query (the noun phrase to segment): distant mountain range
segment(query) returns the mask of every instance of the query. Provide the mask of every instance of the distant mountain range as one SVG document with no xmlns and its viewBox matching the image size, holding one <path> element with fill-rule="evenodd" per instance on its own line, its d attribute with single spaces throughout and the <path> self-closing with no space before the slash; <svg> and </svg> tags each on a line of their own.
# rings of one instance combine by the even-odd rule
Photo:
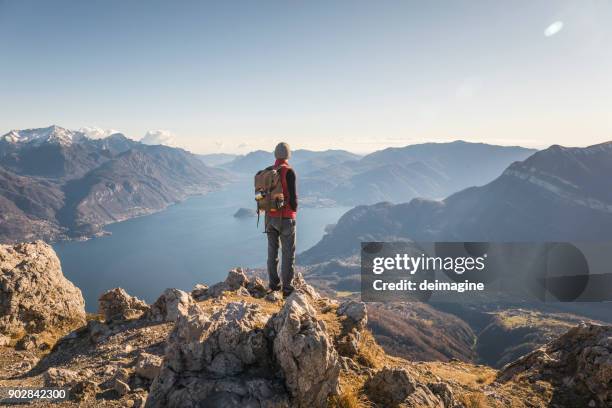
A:
<svg viewBox="0 0 612 408">
<path fill-rule="evenodd" d="M 350 152 L 342 150 L 313 151 L 303 149 L 299 149 L 292 152 L 290 160 L 291 165 L 299 175 L 305 175 L 313 171 L 325 168 L 332 165 L 358 159 L 360 156 Z M 237 173 L 243 173 L 253 175 L 258 171 L 273 164 L 275 160 L 273 152 L 269 152 L 261 150 L 258 150 L 244 155 L 238 156 L 233 160 L 228 163 L 223 164 L 222 167 Z"/>
<path fill-rule="evenodd" d="M 102 227 L 109 223 L 160 210 L 193 194 L 204 193 L 218 188 L 231 178 L 225 171 L 207 166 L 196 156 L 184 150 L 160 145 L 148 146 L 132 140 L 119 133 L 95 141 L 82 132 L 52 126 L 47 128 L 11 131 L 0 138 L 0 242 L 28 240 L 39 238 L 50 240 L 72 237 L 86 237 L 99 233 Z"/>
<path fill-rule="evenodd" d="M 210 166 L 219 166 L 230 162 L 239 156 L 235 154 L 221 153 L 214 153 L 212 154 L 202 154 L 197 156 L 207 165 Z"/>
<path fill-rule="evenodd" d="M 448 143 L 429 143 L 386 149 L 369 154 L 363 157 L 343 150 L 312 151 L 300 149 L 293 152 L 290 162 L 298 175 L 298 189 L 302 202 L 308 205 L 352 205 L 371 204 L 383 201 L 404 202 L 416 197 L 439 199 L 468 187 L 486 184 L 495 178 L 512 162 L 523 160 L 536 151 L 531 149 L 455 141 Z M 232 158 L 232 155 L 218 154 L 200 156 L 205 163 L 226 169 L 234 173 L 251 175 L 274 163 L 274 153 L 260 150 Z"/>
<path fill-rule="evenodd" d="M 531 149 L 455 141 L 450 143 L 430 143 L 414 145 L 398 148 L 389 148 L 369 154 L 359 160 L 337 162 L 330 166 L 305 174 L 300 183 L 300 193 L 304 195 L 328 199 L 343 205 L 371 204 L 383 201 L 404 202 L 416 197 L 440 199 L 468 187 L 486 184 L 499 175 L 503 169 L 515 161 L 523 160 L 536 151 Z"/>
<path fill-rule="evenodd" d="M 368 206 L 359 206 L 345 213 L 334 228 L 318 243 L 300 256 L 301 263 L 316 263 L 357 254 L 360 241 L 387 241 L 397 239 L 408 239 L 420 241 L 565 241 L 587 241 L 608 240 L 612 238 L 612 189 L 609 184 L 612 179 L 612 141 L 584 148 L 567 148 L 556 145 L 535 154 L 523 161 L 511 164 L 498 178 L 482 187 L 472 187 L 456 193 L 441 201 L 437 201 L 418 198 L 402 204 L 381 203 Z"/>
</svg>

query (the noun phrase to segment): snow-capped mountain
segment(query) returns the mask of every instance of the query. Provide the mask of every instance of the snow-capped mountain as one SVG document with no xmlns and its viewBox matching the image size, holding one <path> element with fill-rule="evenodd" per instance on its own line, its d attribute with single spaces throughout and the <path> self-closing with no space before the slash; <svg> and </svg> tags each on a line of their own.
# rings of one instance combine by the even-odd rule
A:
<svg viewBox="0 0 612 408">
<path fill-rule="evenodd" d="M 163 146 L 148 146 L 117 133 L 106 135 L 94 131 L 92 137 L 84 132 L 53 126 L 39 129 L 14 130 L 0 137 L 0 242 L 25 241 L 39 238 L 52 239 L 95 235 L 106 224 L 136 216 L 158 211 L 191 195 L 204 193 L 218 188 L 230 178 L 223 170 L 209 168 L 196 156 L 184 150 Z"/>
<path fill-rule="evenodd" d="M 87 137 L 83 132 L 75 131 L 53 125 L 46 128 L 39 128 L 20 130 L 13 130 L 3 136 L 2 140 L 12 143 L 33 143 L 37 144 L 48 143 L 56 143 L 62 145 L 69 145 L 80 140 Z"/>
</svg>

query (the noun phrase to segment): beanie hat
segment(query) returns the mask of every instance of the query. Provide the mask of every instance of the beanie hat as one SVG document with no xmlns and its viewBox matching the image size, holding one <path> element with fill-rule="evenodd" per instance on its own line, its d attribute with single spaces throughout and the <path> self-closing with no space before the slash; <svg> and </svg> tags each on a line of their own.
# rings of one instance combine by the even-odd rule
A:
<svg viewBox="0 0 612 408">
<path fill-rule="evenodd" d="M 275 158 L 278 159 L 283 159 L 287 160 L 291 157 L 291 152 L 290 148 L 288 144 L 284 142 L 280 142 L 276 147 L 274 151 Z"/>
</svg>

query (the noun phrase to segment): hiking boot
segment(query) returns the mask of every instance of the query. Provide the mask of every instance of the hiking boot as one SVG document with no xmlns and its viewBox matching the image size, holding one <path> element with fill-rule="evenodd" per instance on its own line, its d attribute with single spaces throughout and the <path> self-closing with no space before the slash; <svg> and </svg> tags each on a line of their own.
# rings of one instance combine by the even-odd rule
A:
<svg viewBox="0 0 612 408">
<path fill-rule="evenodd" d="M 287 291 L 283 290 L 283 299 L 285 299 L 289 297 L 293 292 L 293 290 L 291 290 Z"/>
</svg>

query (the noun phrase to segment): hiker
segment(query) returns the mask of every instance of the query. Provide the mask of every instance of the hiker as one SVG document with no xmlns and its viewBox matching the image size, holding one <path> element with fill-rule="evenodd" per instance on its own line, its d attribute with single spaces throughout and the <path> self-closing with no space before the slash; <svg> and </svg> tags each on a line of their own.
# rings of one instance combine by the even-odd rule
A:
<svg viewBox="0 0 612 408">
<path fill-rule="evenodd" d="M 269 289 L 275 292 L 282 289 L 283 297 L 289 296 L 294 289 L 292 285 L 294 274 L 295 253 L 296 245 L 296 213 L 298 208 L 296 185 L 296 175 L 293 169 L 289 166 L 288 161 L 291 155 L 290 147 L 287 143 L 281 142 L 276 147 L 274 153 L 276 159 L 273 169 L 277 170 L 280 177 L 280 183 L 283 193 L 278 195 L 276 208 L 272 208 L 265 211 L 266 219 L 266 232 L 268 239 L 268 256 L 267 265 L 269 277 Z M 280 278 L 278 273 L 279 253 L 279 243 L 282 251 L 281 273 Z"/>
</svg>

